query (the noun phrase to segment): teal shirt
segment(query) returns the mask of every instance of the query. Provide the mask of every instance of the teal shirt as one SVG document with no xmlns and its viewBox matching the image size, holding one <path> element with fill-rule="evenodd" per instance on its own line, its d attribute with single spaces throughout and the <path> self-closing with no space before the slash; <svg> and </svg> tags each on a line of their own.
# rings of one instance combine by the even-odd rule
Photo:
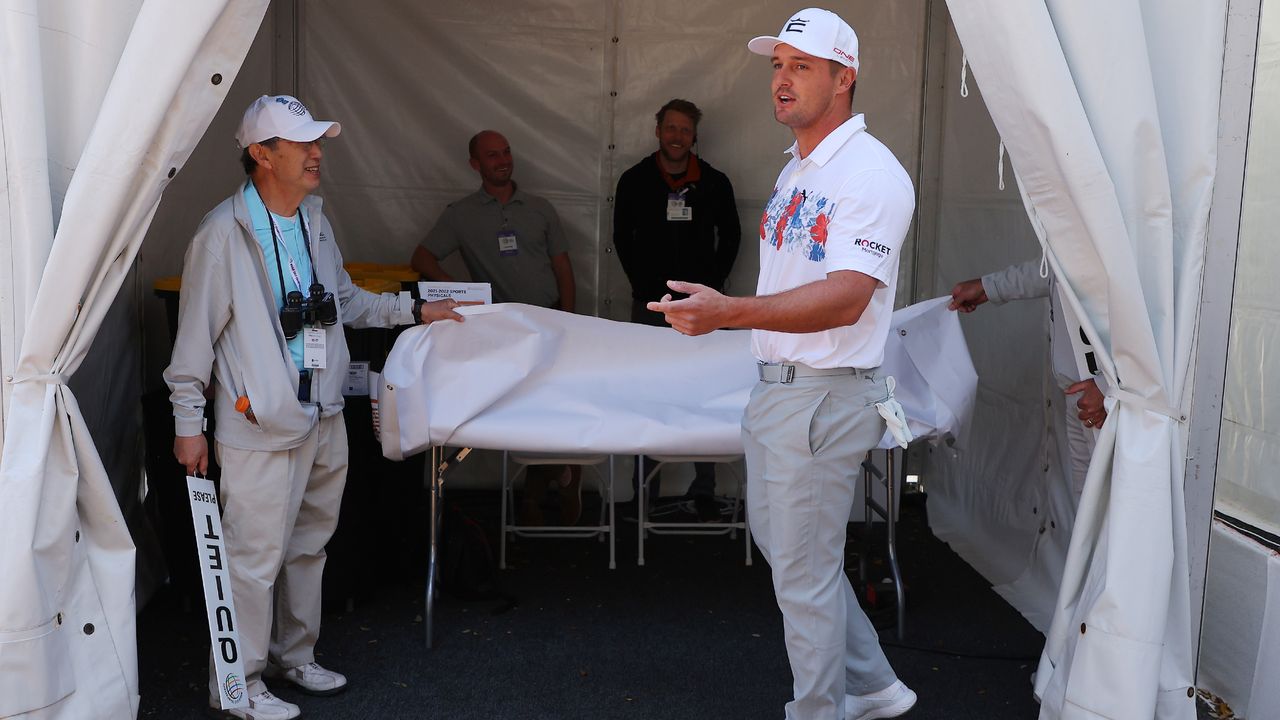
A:
<svg viewBox="0 0 1280 720">
<path fill-rule="evenodd" d="M 312 266 L 310 257 L 297 215 L 288 219 L 271 212 L 280 237 L 286 246 L 286 252 L 279 255 L 280 267 L 284 275 L 285 290 L 280 289 L 280 273 L 276 266 L 277 252 L 281 244 L 273 239 L 267 208 L 253 184 L 251 180 L 245 185 L 244 194 L 254 231 L 263 252 L 267 273 L 277 309 L 284 306 L 284 293 L 298 289 L 306 297 L 312 280 Z M 303 369 L 304 338 L 301 332 L 287 343 L 292 358 L 297 369 Z M 295 282 L 289 267 L 291 257 L 302 285 Z"/>
</svg>

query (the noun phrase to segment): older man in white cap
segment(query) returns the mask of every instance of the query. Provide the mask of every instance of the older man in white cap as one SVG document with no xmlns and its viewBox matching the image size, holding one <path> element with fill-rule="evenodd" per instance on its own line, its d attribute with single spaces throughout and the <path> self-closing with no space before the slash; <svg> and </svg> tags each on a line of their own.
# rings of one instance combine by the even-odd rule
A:
<svg viewBox="0 0 1280 720">
<path fill-rule="evenodd" d="M 775 119 L 793 130 L 792 158 L 779 177 L 760 224 L 760 272 L 756 297 L 727 297 L 703 285 L 674 281 L 668 287 L 690 297 L 649 303 L 679 331 L 696 335 L 724 327 L 753 328 L 752 347 L 759 364 L 760 383 L 754 388 L 742 422 L 749 476 L 748 501 L 753 537 L 771 566 L 794 681 L 794 700 L 785 706 L 788 720 L 867 720 L 897 717 L 912 708 L 917 696 L 897 678 L 843 571 L 845 538 L 860 461 L 886 431 L 876 404 L 891 405 L 892 391 L 879 371 L 893 308 L 899 253 L 914 210 L 912 181 L 889 150 L 867 132 L 863 115 L 853 115 L 851 106 L 859 65 L 858 42 L 853 30 L 836 13 L 806 8 L 788 19 L 777 36 L 756 37 L 747 44 L 750 51 L 772 58 L 771 92 Z"/>
<path fill-rule="evenodd" d="M 213 398 L 217 458 L 221 467 L 222 520 L 249 702 L 247 709 L 223 711 L 226 717 L 284 720 L 300 716 L 300 708 L 271 694 L 262 681 L 264 672 L 313 695 L 330 695 L 345 690 L 347 678 L 314 662 L 321 617 L 320 597 L 326 545 L 336 526 L 349 461 L 341 392 L 349 358 L 342 327 L 391 326 L 446 318 L 461 321 L 453 301 L 416 302 L 406 294 L 371 294 L 352 285 L 319 199 L 310 195 L 321 181 L 321 139 L 339 135 L 339 123 L 315 121 L 303 103 L 289 96 L 262 96 L 246 110 L 236 137 L 248 179 L 204 218 L 185 256 L 173 356 L 165 372 L 175 416 L 175 456 L 190 474 L 207 471 L 209 450 L 203 433 L 207 395 Z M 217 710 L 221 683 L 210 663 L 210 704 Z"/>
</svg>

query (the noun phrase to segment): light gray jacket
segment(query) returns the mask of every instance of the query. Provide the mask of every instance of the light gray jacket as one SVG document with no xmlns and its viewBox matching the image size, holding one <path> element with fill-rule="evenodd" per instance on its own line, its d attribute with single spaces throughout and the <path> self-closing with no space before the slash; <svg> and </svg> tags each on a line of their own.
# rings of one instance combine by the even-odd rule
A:
<svg viewBox="0 0 1280 720">
<path fill-rule="evenodd" d="M 990 303 L 999 305 L 1009 301 L 1047 297 L 1050 302 L 1050 331 L 1049 335 L 1051 366 L 1057 383 L 1062 389 L 1083 378 L 1075 357 L 1075 349 L 1069 333 L 1081 333 L 1079 326 L 1069 327 L 1061 307 L 1062 299 L 1059 295 L 1052 272 L 1046 278 L 1040 275 L 1041 260 L 1031 260 L 982 276 L 981 281 Z M 1094 378 L 1104 387 L 1102 375 L 1098 375 Z"/>
<path fill-rule="evenodd" d="M 317 278 L 338 300 L 338 324 L 326 327 L 326 369 L 313 371 L 312 402 L 304 404 L 298 401 L 299 374 L 291 358 L 280 324 L 261 247 L 252 229 L 242 187 L 205 216 L 185 256 L 179 300 L 178 326 L 171 362 L 163 376 L 171 390 L 176 436 L 193 436 L 202 432 L 206 390 L 213 375 L 216 439 L 222 444 L 246 450 L 282 450 L 299 446 L 320 418 L 338 414 L 344 406 L 342 391 L 350 358 L 342 327 L 387 327 L 414 322 L 409 294 L 373 294 L 355 286 L 344 268 L 331 225 L 321 212 L 321 199 L 308 196 L 303 202 Z M 236 398 L 248 396 L 257 426 L 235 409 Z"/>
</svg>

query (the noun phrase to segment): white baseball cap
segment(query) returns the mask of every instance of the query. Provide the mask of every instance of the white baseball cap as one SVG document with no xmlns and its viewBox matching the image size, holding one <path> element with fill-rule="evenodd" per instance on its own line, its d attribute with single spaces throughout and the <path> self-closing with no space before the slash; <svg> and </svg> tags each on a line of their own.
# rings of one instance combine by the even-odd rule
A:
<svg viewBox="0 0 1280 720">
<path fill-rule="evenodd" d="M 777 44 L 786 43 L 806 54 L 840 63 L 857 71 L 859 67 L 859 48 L 857 36 L 851 27 L 834 12 L 817 8 L 809 8 L 798 12 L 789 18 L 777 36 L 759 36 L 749 41 L 747 46 L 750 52 L 771 57 Z"/>
<path fill-rule="evenodd" d="M 291 96 L 285 95 L 273 96 L 263 95 L 253 102 L 245 112 L 236 135 L 236 140 L 241 148 L 276 137 L 297 142 L 309 142 L 322 137 L 336 137 L 342 129 L 339 123 L 330 121 L 316 121 L 303 103 Z"/>
</svg>

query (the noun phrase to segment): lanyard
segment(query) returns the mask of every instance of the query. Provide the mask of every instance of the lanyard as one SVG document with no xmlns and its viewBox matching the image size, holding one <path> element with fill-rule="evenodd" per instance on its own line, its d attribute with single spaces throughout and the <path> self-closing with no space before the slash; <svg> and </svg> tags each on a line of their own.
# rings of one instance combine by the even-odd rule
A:
<svg viewBox="0 0 1280 720">
<path fill-rule="evenodd" d="M 276 246 L 275 258 L 280 282 L 282 304 L 288 292 L 285 288 L 285 281 L 280 256 L 281 248 L 287 257 L 291 275 L 299 292 L 302 292 L 301 278 L 291 254 L 274 221 L 271 211 L 266 209 L 273 240 Z M 311 265 L 311 277 L 313 285 L 317 282 L 314 258 L 311 252 L 309 234 L 304 218 L 304 212 L 301 206 L 298 210 L 299 223 L 304 239 L 304 243 Z"/>
</svg>

